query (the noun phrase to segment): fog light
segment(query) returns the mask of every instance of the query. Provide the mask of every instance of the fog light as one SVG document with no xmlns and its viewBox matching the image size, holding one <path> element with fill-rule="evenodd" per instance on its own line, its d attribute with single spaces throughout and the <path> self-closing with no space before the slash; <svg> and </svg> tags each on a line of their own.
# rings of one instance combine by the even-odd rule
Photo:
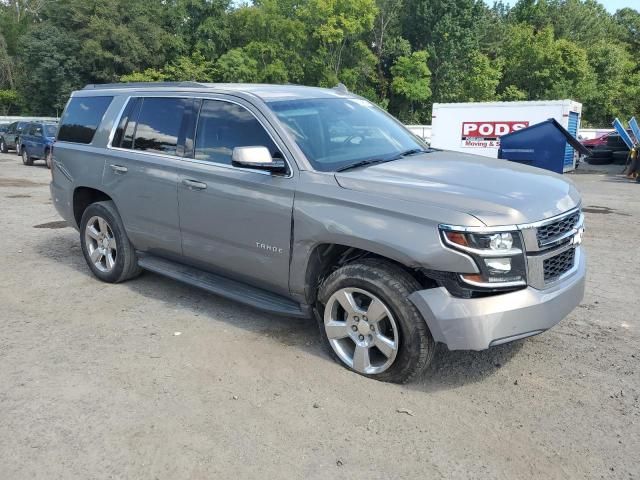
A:
<svg viewBox="0 0 640 480">
<path fill-rule="evenodd" d="M 484 259 L 485 265 L 489 268 L 491 273 L 506 273 L 511 271 L 511 257 L 504 257 L 502 258 L 488 258 Z"/>
<path fill-rule="evenodd" d="M 499 233 L 491 235 L 490 240 L 490 248 L 493 250 L 510 250 L 513 245 L 513 238 L 511 233 Z"/>
</svg>

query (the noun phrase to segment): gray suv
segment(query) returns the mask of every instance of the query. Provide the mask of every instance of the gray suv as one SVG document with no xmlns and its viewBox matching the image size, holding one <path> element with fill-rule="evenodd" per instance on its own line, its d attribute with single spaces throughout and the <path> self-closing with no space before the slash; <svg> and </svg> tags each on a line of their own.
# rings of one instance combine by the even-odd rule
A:
<svg viewBox="0 0 640 480">
<path fill-rule="evenodd" d="M 480 350 L 544 332 L 572 311 L 584 297 L 585 257 L 580 245 L 583 231 L 580 196 L 572 184 L 559 175 L 513 163 L 428 148 L 389 114 L 343 88 L 326 89 L 286 85 L 203 84 L 184 83 L 92 85 L 73 93 L 63 115 L 53 153 L 51 192 L 58 213 L 79 230 L 82 250 L 91 271 L 103 282 L 122 282 L 149 270 L 272 313 L 301 317 L 316 316 L 322 340 L 336 360 L 359 374 L 385 381 L 406 382 L 424 369 L 432 359 L 437 341 L 452 349 Z"/>
</svg>

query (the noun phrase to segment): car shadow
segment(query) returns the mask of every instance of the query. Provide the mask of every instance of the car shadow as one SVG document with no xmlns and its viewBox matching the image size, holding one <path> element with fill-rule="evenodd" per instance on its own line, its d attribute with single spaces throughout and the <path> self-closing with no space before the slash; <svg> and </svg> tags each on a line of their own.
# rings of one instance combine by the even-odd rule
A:
<svg viewBox="0 0 640 480">
<path fill-rule="evenodd" d="M 319 337 L 315 319 L 302 319 L 273 315 L 218 296 L 151 272 L 144 272 L 141 276 L 122 284 L 136 293 L 155 302 L 162 302 L 172 309 L 179 308 L 193 315 L 228 324 L 263 336 L 285 346 L 298 348 L 329 362 L 335 362 L 324 350 Z M 444 345 L 438 344 L 432 363 L 423 374 L 410 383 L 399 388 L 429 392 L 452 389 L 471 383 L 480 381 L 496 372 L 520 351 L 525 339 L 479 352 L 469 351 L 449 351 Z M 71 236 L 65 228 L 54 232 L 50 237 L 35 246 L 37 253 L 85 276 L 89 281 L 98 282 L 84 261 L 76 231 Z"/>
<path fill-rule="evenodd" d="M 192 315 L 226 323 L 263 336 L 286 346 L 299 348 L 330 361 L 330 357 L 323 351 L 317 332 L 317 326 L 315 320 L 274 315 L 210 293 L 154 273 L 146 271 L 140 276 L 121 285 L 150 300 L 164 303 L 172 309 L 180 308 Z M 76 232 L 71 235 L 61 233 L 70 229 L 58 230 L 50 237 L 35 246 L 37 253 L 87 277 L 89 281 L 98 282 L 86 264 Z M 57 248 L 50 248 L 53 243 Z"/>
<path fill-rule="evenodd" d="M 462 386 L 481 381 L 493 375 L 506 365 L 509 361 L 521 351 L 527 339 L 523 339 L 506 344 L 493 347 L 483 351 L 449 351 L 444 344 L 438 344 L 432 363 L 423 374 L 413 382 L 405 386 L 411 390 L 417 390 L 425 392 L 431 392 L 454 389 Z"/>
</svg>

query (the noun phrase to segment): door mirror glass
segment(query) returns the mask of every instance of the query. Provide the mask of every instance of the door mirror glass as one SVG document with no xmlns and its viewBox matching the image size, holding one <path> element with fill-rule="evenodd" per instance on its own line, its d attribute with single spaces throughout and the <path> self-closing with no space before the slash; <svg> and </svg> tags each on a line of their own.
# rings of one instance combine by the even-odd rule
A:
<svg viewBox="0 0 640 480">
<path fill-rule="evenodd" d="M 232 152 L 232 163 L 234 166 L 264 170 L 276 173 L 286 173 L 286 164 L 284 160 L 279 158 L 273 158 L 268 148 L 261 146 L 249 146 L 247 147 L 235 147 Z"/>
</svg>

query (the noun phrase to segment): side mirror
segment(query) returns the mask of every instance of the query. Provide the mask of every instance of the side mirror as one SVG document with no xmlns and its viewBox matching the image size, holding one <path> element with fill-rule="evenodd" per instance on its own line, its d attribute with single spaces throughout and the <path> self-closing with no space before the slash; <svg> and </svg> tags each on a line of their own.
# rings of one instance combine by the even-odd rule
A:
<svg viewBox="0 0 640 480">
<path fill-rule="evenodd" d="M 267 148 L 262 146 L 251 146 L 247 147 L 235 147 L 232 152 L 232 165 L 240 167 L 269 171 L 273 173 L 286 173 L 287 168 L 286 163 L 283 159 L 273 158 Z"/>
</svg>

